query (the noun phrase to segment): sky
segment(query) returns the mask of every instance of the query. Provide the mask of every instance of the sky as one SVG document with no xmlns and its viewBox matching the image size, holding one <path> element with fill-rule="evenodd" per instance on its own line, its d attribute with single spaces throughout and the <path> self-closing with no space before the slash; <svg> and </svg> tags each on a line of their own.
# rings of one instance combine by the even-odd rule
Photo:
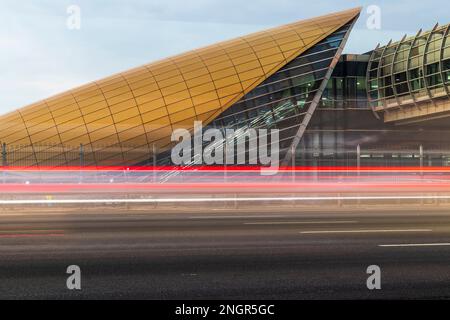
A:
<svg viewBox="0 0 450 320">
<path fill-rule="evenodd" d="M 0 115 L 58 93 L 121 71 L 186 51 L 264 29 L 353 7 L 363 7 L 361 15 L 352 33 L 345 49 L 345 53 L 362 53 L 373 49 L 378 43 L 385 44 L 391 39 L 400 40 L 404 34 L 413 35 L 421 28 L 430 30 L 437 22 L 442 25 L 450 22 L 450 13 L 448 9 L 448 0 L 359 0 L 197 0 L 0 0 Z M 373 12 L 368 12 L 369 6 L 377 6 L 380 11 L 379 29 L 368 28 L 367 23 L 373 16 Z M 80 9 L 79 16 L 70 9 L 73 5 Z M 73 28 L 75 22 L 79 22 L 79 28 Z"/>
</svg>

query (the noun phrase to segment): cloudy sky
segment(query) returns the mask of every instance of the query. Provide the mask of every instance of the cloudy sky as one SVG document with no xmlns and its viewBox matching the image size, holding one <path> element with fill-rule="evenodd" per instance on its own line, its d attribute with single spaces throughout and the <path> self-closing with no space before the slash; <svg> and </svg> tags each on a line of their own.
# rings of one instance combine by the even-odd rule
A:
<svg viewBox="0 0 450 320">
<path fill-rule="evenodd" d="M 364 6 L 362 14 L 346 47 L 347 53 L 361 53 L 373 49 L 378 42 L 385 43 L 391 38 L 398 40 L 405 34 L 415 34 L 419 28 L 431 29 L 436 22 L 443 24 L 450 23 L 450 13 L 448 9 L 448 0 L 359 0 L 337 1 L 333 0 L 135 0 L 0 0 L 0 113 L 4 113 L 60 92 L 123 70 L 191 49 L 252 32 L 310 17 L 359 6 Z M 71 31 L 67 26 L 68 17 L 67 8 L 76 4 L 81 10 L 81 29 Z M 370 15 L 366 9 L 371 5 L 377 5 L 381 10 L 381 30 L 368 29 L 366 23 Z"/>
</svg>

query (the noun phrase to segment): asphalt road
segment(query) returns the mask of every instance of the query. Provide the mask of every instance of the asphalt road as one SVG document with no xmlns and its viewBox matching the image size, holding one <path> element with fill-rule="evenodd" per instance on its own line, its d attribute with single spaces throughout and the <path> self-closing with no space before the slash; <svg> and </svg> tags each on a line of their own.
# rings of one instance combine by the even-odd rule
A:
<svg viewBox="0 0 450 320">
<path fill-rule="evenodd" d="M 349 212 L 234 212 L 225 210 L 202 213 L 196 212 L 182 212 L 174 214 L 159 214 L 142 211 L 130 212 L 66 213 L 38 214 L 17 212 L 13 215 L 2 213 L 0 219 L 0 299 L 84 299 L 88 298 L 101 299 L 315 299 L 427 298 L 436 299 L 450 298 L 450 212 L 423 210 L 391 211 L 384 209 L 362 210 Z M 70 265 L 80 265 L 82 276 L 80 291 L 66 289 L 66 268 Z M 381 269 L 381 290 L 368 290 L 366 286 L 368 265 L 378 265 Z"/>
</svg>

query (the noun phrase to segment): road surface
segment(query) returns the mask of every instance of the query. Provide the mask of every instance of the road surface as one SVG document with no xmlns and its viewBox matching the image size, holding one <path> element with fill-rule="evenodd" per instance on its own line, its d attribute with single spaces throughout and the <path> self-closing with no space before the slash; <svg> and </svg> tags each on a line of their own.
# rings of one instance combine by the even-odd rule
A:
<svg viewBox="0 0 450 320">
<path fill-rule="evenodd" d="M 388 209 L 310 212 L 283 211 L 275 212 L 216 210 L 205 212 L 183 212 L 167 214 L 143 211 L 99 212 L 54 212 L 46 214 L 25 212 L 0 213 L 0 298 L 5 299 L 211 299 L 368 299 L 413 298 L 450 299 L 450 211 L 418 208 L 401 211 Z M 66 288 L 66 267 L 77 264 L 81 269 L 81 291 L 71 291 Z M 371 265 L 378 265 L 381 269 L 381 290 L 368 290 L 366 268 Z"/>
</svg>

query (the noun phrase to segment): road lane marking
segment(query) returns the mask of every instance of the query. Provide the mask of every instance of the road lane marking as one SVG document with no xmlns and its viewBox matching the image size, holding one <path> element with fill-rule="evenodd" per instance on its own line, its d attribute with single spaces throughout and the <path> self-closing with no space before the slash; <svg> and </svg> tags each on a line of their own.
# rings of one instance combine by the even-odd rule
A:
<svg viewBox="0 0 450 320">
<path fill-rule="evenodd" d="M 5 233 L 11 234 L 12 233 L 32 233 L 36 232 L 40 233 L 44 232 L 49 233 L 61 233 L 65 231 L 63 230 L 57 230 L 49 229 L 51 230 L 45 229 L 21 229 L 9 230 L 5 229 L 7 230 L 0 230 L 0 234 Z"/>
<path fill-rule="evenodd" d="M 450 246 L 450 243 L 424 243 L 420 244 L 391 244 L 379 245 L 379 247 L 420 247 L 439 246 Z"/>
<path fill-rule="evenodd" d="M 364 230 L 327 230 L 311 231 L 307 231 L 299 232 L 302 234 L 321 234 L 342 233 L 378 233 L 399 232 L 432 232 L 432 229 L 368 229 Z"/>
<path fill-rule="evenodd" d="M 28 234 L 21 233 L 17 234 L 0 234 L 0 238 L 23 238 L 42 237 L 51 237 L 64 236 L 64 233 L 47 233 L 49 234 L 40 233 Z"/>
<path fill-rule="evenodd" d="M 247 222 L 242 224 L 247 225 L 283 225 L 304 224 L 343 224 L 352 223 L 356 223 L 359 221 L 285 221 L 287 222 L 279 221 L 275 221 L 273 222 Z"/>
<path fill-rule="evenodd" d="M 230 215 L 228 216 L 192 216 L 188 218 L 193 219 L 224 219 L 243 218 L 259 218 L 257 219 L 264 218 L 274 218 L 287 217 L 283 215 L 254 215 L 256 216 L 248 215 Z"/>
</svg>

